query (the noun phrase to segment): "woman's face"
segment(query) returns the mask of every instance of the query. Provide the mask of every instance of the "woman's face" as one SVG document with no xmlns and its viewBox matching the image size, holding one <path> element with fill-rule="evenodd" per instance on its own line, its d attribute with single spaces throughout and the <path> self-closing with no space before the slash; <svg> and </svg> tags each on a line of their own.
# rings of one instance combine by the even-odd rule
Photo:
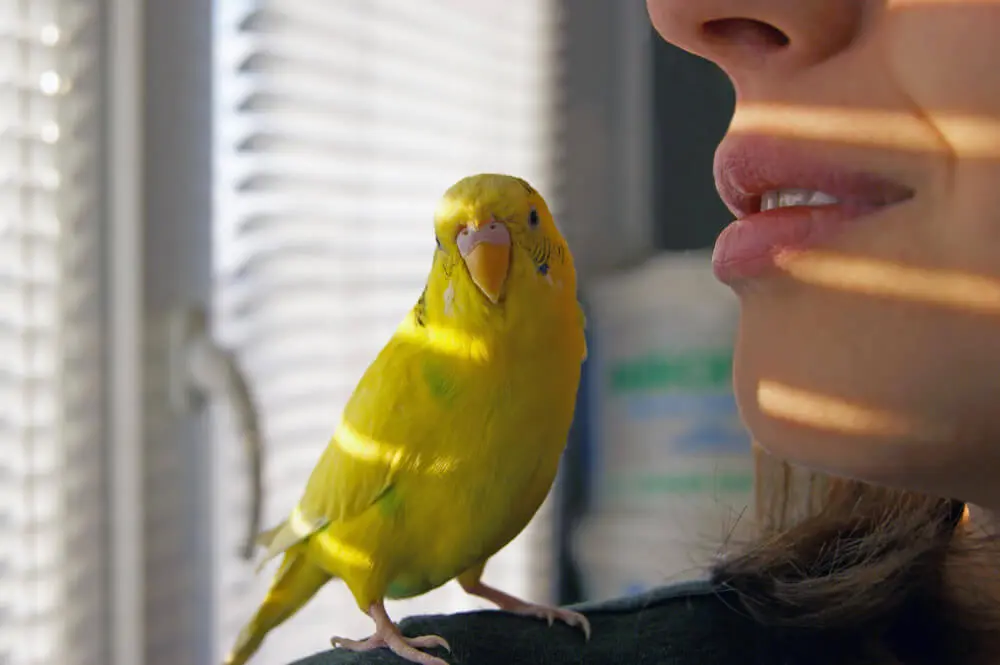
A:
<svg viewBox="0 0 1000 665">
<path fill-rule="evenodd" d="M 732 125 L 716 156 L 720 189 L 740 221 L 721 235 L 715 258 L 716 273 L 740 295 L 742 313 L 734 382 L 743 417 L 757 440 L 776 454 L 828 472 L 1000 506 L 1000 365 L 1000 0 L 648 0 L 649 13 L 658 32 L 674 44 L 714 61 L 731 76 L 738 98 Z M 764 191 L 806 189 L 780 197 Z"/>
</svg>

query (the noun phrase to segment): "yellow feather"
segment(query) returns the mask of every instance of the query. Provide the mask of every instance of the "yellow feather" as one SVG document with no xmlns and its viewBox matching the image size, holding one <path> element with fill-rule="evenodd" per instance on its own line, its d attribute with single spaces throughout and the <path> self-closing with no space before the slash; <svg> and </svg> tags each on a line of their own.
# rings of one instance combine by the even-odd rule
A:
<svg viewBox="0 0 1000 665">
<path fill-rule="evenodd" d="M 278 603 L 280 586 L 289 584 L 288 556 L 302 557 L 302 567 L 344 580 L 362 611 L 382 598 L 401 598 L 422 594 L 482 564 L 523 530 L 550 490 L 572 421 L 582 362 L 586 355 L 583 314 L 576 297 L 576 275 L 571 255 L 542 197 L 522 179 L 486 173 L 464 179 L 447 191 L 435 216 L 435 229 L 440 244 L 422 297 L 366 371 L 347 404 L 335 433 L 309 478 L 299 504 L 287 521 L 262 535 L 268 559 L 286 551 L 286 563 L 276 577 L 268 602 Z M 454 244 L 461 225 L 492 219 L 506 223 L 512 242 L 505 297 L 497 306 L 476 288 Z M 241 641 L 254 649 L 276 622 L 257 618 Z M 287 595 L 293 605 L 302 599 L 302 592 Z M 274 607 L 266 617 L 283 617 Z"/>
<path fill-rule="evenodd" d="M 294 615 L 330 578 L 329 574 L 310 562 L 302 554 L 289 552 L 285 557 L 265 600 L 248 624 L 241 631 L 234 646 L 224 661 L 224 665 L 244 665 L 259 647 L 265 635 L 273 628 Z"/>
</svg>

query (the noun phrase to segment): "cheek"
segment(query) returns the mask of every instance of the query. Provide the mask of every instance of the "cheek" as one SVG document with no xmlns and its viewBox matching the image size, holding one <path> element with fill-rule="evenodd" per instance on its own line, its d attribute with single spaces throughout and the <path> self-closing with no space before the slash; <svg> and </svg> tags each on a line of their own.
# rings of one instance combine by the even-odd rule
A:
<svg viewBox="0 0 1000 665">
<path fill-rule="evenodd" d="M 439 253 L 437 259 L 440 263 L 442 272 L 446 278 L 450 279 L 454 272 L 458 259 L 448 254 Z"/>
<path fill-rule="evenodd" d="M 838 475 L 941 492 L 982 465 L 984 456 L 1000 453 L 994 442 L 1000 431 L 1000 414 L 994 406 L 1000 383 L 994 360 L 1000 357 L 1000 331 L 994 321 L 970 316 L 941 316 L 941 312 L 798 286 L 779 294 L 768 287 L 743 295 L 741 326 L 736 353 L 735 385 L 741 412 L 755 439 L 779 457 Z M 930 468 L 939 487 L 921 485 Z"/>
<path fill-rule="evenodd" d="M 940 259 L 964 270 L 988 276 L 1000 276 L 1000 108 L 1000 0 L 988 0 L 945 2 L 941 0 L 895 0 L 889 3 L 886 18 L 889 66 L 897 83 L 941 136 L 948 149 L 947 191 L 934 192 L 935 209 L 928 221 L 933 224 L 934 251 Z"/>
<path fill-rule="evenodd" d="M 886 17 L 888 33 L 888 61 L 897 82 L 923 113 L 935 124 L 958 157 L 973 157 L 984 149 L 983 140 L 996 145 L 998 138 L 996 121 L 1000 111 L 1000 0 L 979 0 L 975 2 L 944 2 L 940 0 L 895 0 L 889 2 Z M 993 137 L 983 137 L 983 129 Z"/>
</svg>

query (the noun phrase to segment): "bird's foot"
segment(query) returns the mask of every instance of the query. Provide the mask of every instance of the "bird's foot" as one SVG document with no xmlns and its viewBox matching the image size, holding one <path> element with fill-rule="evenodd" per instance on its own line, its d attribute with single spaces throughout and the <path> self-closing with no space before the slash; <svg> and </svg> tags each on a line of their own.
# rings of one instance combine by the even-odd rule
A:
<svg viewBox="0 0 1000 665">
<path fill-rule="evenodd" d="M 463 585 L 466 591 L 471 594 L 493 602 L 501 610 L 518 615 L 544 619 L 551 626 L 558 620 L 582 630 L 586 639 L 590 640 L 591 628 L 588 620 L 584 615 L 567 609 L 531 603 L 523 600 L 493 587 L 478 581 L 474 583 L 467 583 Z"/>
<path fill-rule="evenodd" d="M 588 619 L 583 615 L 568 609 L 537 604 L 522 601 L 518 603 L 513 603 L 506 607 L 501 606 L 500 609 L 518 615 L 543 619 L 547 621 L 548 625 L 552 626 L 556 620 L 563 622 L 570 626 L 577 627 L 582 630 L 588 641 L 590 637 L 591 629 Z"/>
<path fill-rule="evenodd" d="M 391 636 L 384 636 L 376 634 L 364 640 L 356 640 L 340 637 L 330 638 L 333 646 L 356 652 L 365 651 L 383 647 L 392 647 L 394 641 Z M 429 635 L 414 637 L 407 637 L 400 634 L 398 637 L 400 642 L 408 646 L 421 649 L 440 647 L 450 651 L 450 646 L 444 638 L 436 635 Z"/>
<path fill-rule="evenodd" d="M 396 625 L 389 620 L 382 605 L 372 607 L 371 615 L 376 623 L 376 632 L 365 640 L 356 640 L 340 637 L 331 637 L 331 643 L 334 647 L 356 652 L 363 652 L 385 647 L 389 649 L 401 658 L 420 665 L 449 665 L 445 660 L 423 652 L 421 649 L 440 647 L 450 652 L 452 648 L 444 638 L 437 635 L 427 635 L 412 637 L 405 637 Z"/>
<path fill-rule="evenodd" d="M 419 650 L 429 648 L 442 647 L 450 652 L 450 646 L 444 638 L 436 635 L 429 635 L 414 637 L 403 636 L 397 629 L 391 633 L 387 631 L 375 634 L 365 640 L 355 640 L 339 637 L 331 637 L 331 644 L 335 647 L 355 652 L 362 652 L 384 647 L 388 648 L 399 656 L 409 661 L 423 665 L 449 665 L 446 661 Z"/>
</svg>

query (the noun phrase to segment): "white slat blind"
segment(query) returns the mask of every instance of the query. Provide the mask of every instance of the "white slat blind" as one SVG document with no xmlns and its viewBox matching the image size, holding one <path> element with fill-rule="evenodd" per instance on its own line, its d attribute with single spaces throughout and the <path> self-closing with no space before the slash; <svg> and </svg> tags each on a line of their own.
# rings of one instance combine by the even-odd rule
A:
<svg viewBox="0 0 1000 665">
<path fill-rule="evenodd" d="M 101 374 L 96 208 L 99 186 L 96 152 L 96 39 L 92 4 L 83 0 L 6 0 L 0 3 L 0 662 L 4 665 L 102 665 L 109 662 L 105 639 L 105 552 L 102 527 Z"/>
<path fill-rule="evenodd" d="M 558 24 L 552 0 L 513 0 L 503 3 L 461 0 L 329 0 L 220 0 L 217 68 L 217 319 L 220 337 L 238 350 L 260 402 L 266 447 L 266 524 L 281 520 L 293 506 L 356 381 L 420 293 L 435 248 L 430 218 L 439 196 L 456 179 L 479 170 L 519 174 L 551 193 L 555 138 L 552 118 Z M 217 518 L 220 527 L 217 650 L 220 657 L 262 597 L 273 566 L 257 580 L 237 556 L 247 505 L 245 460 L 237 441 L 221 430 Z M 260 665 L 284 665 L 302 655 L 328 647 L 331 634 L 366 635 L 372 627 L 340 583 L 333 583 L 289 623 L 269 637 L 256 661 Z M 549 511 L 545 507 L 530 528 L 490 565 L 486 577 L 507 590 L 541 600 L 548 600 Z M 481 607 L 452 584 L 417 600 L 390 604 L 393 616 Z"/>
</svg>

